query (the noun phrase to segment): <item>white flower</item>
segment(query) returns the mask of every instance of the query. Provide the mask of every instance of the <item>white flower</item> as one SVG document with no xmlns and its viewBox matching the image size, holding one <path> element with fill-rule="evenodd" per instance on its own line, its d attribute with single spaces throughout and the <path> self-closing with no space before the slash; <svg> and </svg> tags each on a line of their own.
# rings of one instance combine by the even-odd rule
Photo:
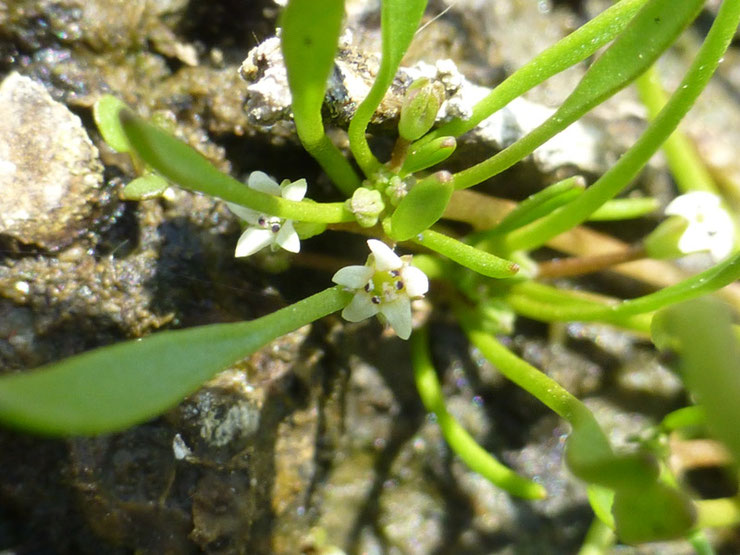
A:
<svg viewBox="0 0 740 555">
<path fill-rule="evenodd" d="M 407 340 L 412 331 L 411 310 L 411 299 L 423 296 L 428 290 L 428 277 L 420 270 L 410 265 L 411 255 L 399 257 L 389 247 L 379 240 L 372 239 L 366 241 L 371 251 L 365 266 L 354 265 L 340 269 L 332 278 L 333 282 L 355 292 L 353 299 L 342 311 L 342 317 L 351 322 L 357 322 L 380 313 L 399 337 Z"/>
<path fill-rule="evenodd" d="M 279 247 L 290 252 L 297 253 L 300 249 L 300 241 L 292 221 L 265 214 L 237 204 L 227 203 L 231 211 L 240 218 L 249 224 L 244 231 L 238 241 L 235 251 L 235 257 L 242 257 L 249 256 L 268 246 L 274 251 Z M 293 182 L 285 179 L 280 186 L 265 173 L 260 171 L 250 173 L 247 184 L 252 189 L 293 201 L 301 201 L 306 193 L 307 185 L 304 178 Z"/>
<path fill-rule="evenodd" d="M 732 252 L 734 245 L 735 226 L 731 217 L 721 205 L 721 201 L 718 196 L 707 192 L 697 191 L 682 195 L 674 199 L 666 208 L 665 213 L 671 216 L 679 216 L 688 221 L 688 226 L 679 239 L 678 246 L 682 253 L 687 254 L 698 252 L 709 252 L 714 261 L 718 261 L 724 259 Z"/>
</svg>

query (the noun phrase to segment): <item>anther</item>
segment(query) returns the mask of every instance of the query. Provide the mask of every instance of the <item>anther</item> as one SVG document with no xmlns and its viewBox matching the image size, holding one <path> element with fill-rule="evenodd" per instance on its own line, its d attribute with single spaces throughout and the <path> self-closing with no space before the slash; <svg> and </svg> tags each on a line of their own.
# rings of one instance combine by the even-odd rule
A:
<svg viewBox="0 0 740 555">
<path fill-rule="evenodd" d="M 280 230 L 280 225 L 278 224 L 272 224 L 271 229 L 273 233 L 278 233 Z"/>
<path fill-rule="evenodd" d="M 396 289 L 400 291 L 401 290 L 404 288 L 404 284 L 403 281 L 399 280 L 395 282 L 395 285 Z"/>
<path fill-rule="evenodd" d="M 381 300 L 379 296 L 373 296 L 372 295 L 371 300 L 372 303 L 377 305 L 381 303 Z"/>
</svg>

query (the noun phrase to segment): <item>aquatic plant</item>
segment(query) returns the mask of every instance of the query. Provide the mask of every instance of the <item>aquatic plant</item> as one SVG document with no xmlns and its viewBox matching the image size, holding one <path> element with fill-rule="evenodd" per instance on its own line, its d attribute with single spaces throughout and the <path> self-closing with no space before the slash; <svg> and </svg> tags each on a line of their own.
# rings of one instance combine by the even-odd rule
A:
<svg viewBox="0 0 740 555">
<path fill-rule="evenodd" d="M 412 84 L 403 99 L 394 154 L 385 163 L 377 158 L 367 137 L 368 124 L 395 76 L 423 16 L 427 0 L 382 0 L 382 57 L 375 82 L 355 113 L 347 130 L 352 156 L 362 175 L 328 136 L 320 113 L 334 60 L 345 7 L 342 0 L 291 0 L 281 16 L 281 39 L 297 136 L 347 200 L 333 203 L 313 202 L 305 180 L 279 183 L 260 171 L 252 172 L 246 185 L 217 169 L 202 156 L 112 97 L 100 98 L 94 117 L 108 145 L 133 157 L 142 174 L 124 192 L 127 198 L 147 198 L 171 184 L 224 200 L 247 225 L 236 249 L 236 256 L 249 256 L 264 248 L 299 251 L 299 241 L 337 226 L 371 236 L 366 264 L 346 266 L 333 275 L 334 286 L 254 321 L 169 331 L 85 353 L 36 370 L 0 377 L 0 420 L 17 428 L 48 435 L 91 435 L 120 430 L 153 417 L 180 401 L 210 377 L 280 336 L 336 311 L 352 322 L 379 315 L 403 340 L 409 338 L 416 384 L 425 407 L 434 414 L 449 445 L 466 464 L 509 493 L 532 500 L 547 495 L 543 486 L 514 472 L 485 451 L 448 412 L 430 353 L 426 324 L 414 328 L 413 304 L 421 296 L 450 305 L 468 339 L 500 372 L 572 425 L 566 446 L 565 461 L 571 471 L 587 483 L 596 518 L 585 547 L 600 549 L 616 537 L 628 543 L 685 537 L 705 549 L 701 527 L 737 524 L 736 500 L 697 501 L 671 476 L 660 441 L 643 441 L 634 452 L 615 451 L 591 411 L 561 385 L 508 350 L 496 335 L 508 333 L 517 314 L 544 321 L 598 321 L 652 336 L 657 347 L 678 351 L 687 388 L 696 394 L 697 404 L 667 416 L 661 427 L 651 431 L 654 439 L 691 424 L 726 443 L 736 457 L 740 451 L 737 433 L 730 424 L 737 419 L 738 344 L 728 308 L 702 298 L 740 278 L 740 258 L 734 237 L 734 215 L 707 183 L 693 185 L 684 175 L 700 162 L 687 155 L 671 167 L 688 194 L 675 200 L 665 212 L 670 217 L 640 243 L 608 257 L 576 257 L 535 263 L 529 253 L 590 219 L 628 220 L 656 207 L 653 199 L 616 199 L 674 132 L 713 74 L 740 21 L 740 0 L 726 0 L 679 87 L 658 111 L 637 142 L 588 188 L 581 177 L 569 178 L 535 193 L 502 218 L 481 227 L 473 218 L 472 204 L 491 201 L 484 195 L 469 197 L 459 193 L 501 173 L 645 73 L 698 15 L 702 0 L 622 0 L 517 70 L 472 108 L 471 118 L 450 120 L 434 128 L 444 91 L 427 79 Z M 557 111 L 524 137 L 487 159 L 459 172 L 433 171 L 455 151 L 455 139 L 542 81 L 593 55 L 605 48 Z M 656 292 L 628 300 L 598 298 L 547 284 L 542 278 L 582 274 L 640 257 L 669 258 L 697 251 L 709 251 L 718 260 L 706 270 Z M 476 230 L 459 238 L 444 232 L 438 221 L 452 214 Z M 648 96 L 658 85 L 640 81 L 641 93 Z M 702 334 L 691 333 L 692 322 L 701 324 Z"/>
</svg>

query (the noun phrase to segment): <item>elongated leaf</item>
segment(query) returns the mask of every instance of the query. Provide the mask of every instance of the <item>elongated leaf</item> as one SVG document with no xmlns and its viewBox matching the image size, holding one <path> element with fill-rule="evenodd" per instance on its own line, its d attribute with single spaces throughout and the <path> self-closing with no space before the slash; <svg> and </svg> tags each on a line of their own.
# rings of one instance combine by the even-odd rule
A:
<svg viewBox="0 0 740 555">
<path fill-rule="evenodd" d="M 331 288 L 254 321 L 232 324 L 219 324 L 154 334 L 142 340 L 126 342 L 88 352 L 36 370 L 0 377 L 0 421 L 27 430 L 48 435 L 91 435 L 120 430 L 153 417 L 173 406 L 216 373 L 252 353 L 270 341 L 341 308 L 348 302 L 350 295 L 336 288 Z"/>
<path fill-rule="evenodd" d="M 553 237 L 581 223 L 605 202 L 625 188 L 674 130 L 692 106 L 718 66 L 736 31 L 740 18 L 740 2 L 723 2 L 706 38 L 686 75 L 665 106 L 639 139 L 601 178 L 568 206 L 525 227 L 512 232 L 506 239 L 506 247 L 513 250 L 528 249 L 544 244 Z M 680 2 L 673 7 L 684 5 Z"/>
<path fill-rule="evenodd" d="M 292 99 L 292 106 L 296 125 L 300 138 L 309 143 L 317 143 L 324 134 L 321 110 L 329 76 L 333 66 L 344 12 L 344 0 L 291 0 L 283 11 L 281 18 L 281 43 Z"/>
<path fill-rule="evenodd" d="M 488 277 L 497 278 L 506 278 L 513 277 L 519 270 L 518 264 L 475 248 L 443 234 L 429 229 L 420 234 L 420 238 L 412 240 L 416 243 L 445 256 L 455 262 Z"/>
<path fill-rule="evenodd" d="M 574 90 L 552 116 L 530 133 L 495 156 L 455 175 L 455 189 L 472 186 L 500 173 L 528 155 L 538 147 L 571 124 L 593 108 L 629 84 L 643 72 L 670 46 L 677 36 L 698 15 L 704 0 L 651 0 L 640 11 L 606 51 L 592 65 Z"/>
<path fill-rule="evenodd" d="M 365 137 L 365 132 L 374 112 L 379 105 L 391 84 L 403 57 L 418 27 L 427 4 L 427 0 L 382 0 L 381 13 L 382 55 L 380 67 L 376 79 L 367 96 L 359 106 L 349 126 L 350 145 L 356 160 L 368 177 L 380 166 L 371 151 Z"/>
<path fill-rule="evenodd" d="M 164 177 L 184 188 L 216 197 L 272 215 L 296 220 L 323 223 L 334 223 L 342 221 L 351 221 L 355 218 L 352 213 L 346 210 L 343 203 L 317 203 L 292 201 L 257 191 L 218 170 L 204 157 L 194 149 L 124 109 L 120 114 L 123 131 L 136 154 Z"/>
<path fill-rule="evenodd" d="M 411 340 L 412 361 L 417 389 L 426 409 L 434 414 L 446 440 L 455 453 L 473 470 L 481 475 L 495 485 L 514 495 L 527 499 L 541 499 L 547 496 L 543 486 L 520 476 L 497 460 L 480 445 L 475 440 L 454 418 L 446 409 L 441 385 L 438 379 L 430 356 L 428 335 L 426 327 L 414 333 Z"/>
<path fill-rule="evenodd" d="M 297 132 L 302 143 L 342 191 L 349 194 L 361 184 L 359 178 L 337 147 L 326 136 L 322 120 L 321 109 L 329 77 L 333 67 L 344 11 L 344 0 L 291 0 L 283 11 L 281 18 L 281 44 L 291 93 L 293 114 Z"/>
<path fill-rule="evenodd" d="M 740 433 L 737 424 L 740 419 L 740 409 L 737 402 L 740 397 L 740 345 L 732 331 L 732 316 L 728 307 L 715 299 L 701 298 L 671 307 L 660 313 L 663 317 L 659 319 L 665 329 L 663 332 L 676 336 L 681 362 L 681 375 L 687 388 L 698 402 L 709 429 L 715 437 L 723 441 L 733 455 L 736 461 L 740 461 Z"/>
<path fill-rule="evenodd" d="M 620 0 L 597 16 L 536 56 L 508 77 L 473 107 L 472 115 L 467 119 L 454 119 L 423 137 L 415 144 L 409 157 L 415 159 L 418 146 L 446 135 L 458 136 L 474 128 L 482 121 L 540 83 L 589 57 L 619 34 L 647 0 Z"/>
</svg>

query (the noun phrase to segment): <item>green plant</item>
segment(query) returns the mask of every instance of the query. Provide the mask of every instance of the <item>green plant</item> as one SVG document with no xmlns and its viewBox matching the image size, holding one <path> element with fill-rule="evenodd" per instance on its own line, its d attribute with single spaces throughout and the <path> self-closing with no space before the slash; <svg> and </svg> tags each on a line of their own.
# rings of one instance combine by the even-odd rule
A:
<svg viewBox="0 0 740 555">
<path fill-rule="evenodd" d="M 473 108 L 473 116 L 432 129 L 441 98 L 433 83 L 421 82 L 410 87 L 400 113 L 399 137 L 389 162 L 377 160 L 366 137 L 367 125 L 391 83 L 424 13 L 426 0 L 384 0 L 382 4 L 382 57 L 377 79 L 351 121 L 348 132 L 351 151 L 364 176 L 360 176 L 325 133 L 321 107 L 340 32 L 344 3 L 340 0 L 291 0 L 283 13 L 281 41 L 292 96 L 294 120 L 299 139 L 347 198 L 347 202 L 319 203 L 305 199 L 306 181 L 277 183 L 255 171 L 246 185 L 215 169 L 206 159 L 109 96 L 97 103 L 95 117 L 105 139 L 114 149 L 131 154 L 142 175 L 125 189 L 132 199 L 156 194 L 169 183 L 225 200 L 247 224 L 235 255 L 248 256 L 266 247 L 296 252 L 303 240 L 336 225 L 372 236 L 367 264 L 347 267 L 333 275 L 334 286 L 255 321 L 157 333 L 142 340 L 92 351 L 35 371 L 0 377 L 0 419 L 11 425 L 49 435 L 94 434 L 120 430 L 150 418 L 171 407 L 213 375 L 281 335 L 339 310 L 349 322 L 379 314 L 403 339 L 410 338 L 416 382 L 425 407 L 434 413 L 451 448 L 473 469 L 512 494 L 533 500 L 547 495 L 542 486 L 511 471 L 482 449 L 447 411 L 428 348 L 428 331 L 423 327 L 412 333 L 412 300 L 426 294 L 431 279 L 433 296 L 449 302 L 471 343 L 505 375 L 572 425 L 564 459 L 573 473 L 588 483 L 598 522 L 591 537 L 609 542 L 611 528 L 626 543 L 687 536 L 700 544 L 697 526 L 734 523 L 728 510 L 692 501 L 665 469 L 666 454 L 646 443 L 632 453 L 616 453 L 588 407 L 550 378 L 509 351 L 495 336 L 508 331 L 515 313 L 545 321 L 599 321 L 646 334 L 653 328 L 657 343 L 679 349 L 689 368 L 697 366 L 704 352 L 716 353 L 716 367 L 724 369 L 717 383 L 692 373 L 687 382 L 705 404 L 731 379 L 734 359 L 722 354 L 738 350 L 730 321 L 681 303 L 716 291 L 740 277 L 740 253 L 732 254 L 732 218 L 717 200 L 715 226 L 697 225 L 680 208 L 640 244 L 608 259 L 579 258 L 536 264 L 528 254 L 589 219 L 630 219 L 655 208 L 655 201 L 615 200 L 675 130 L 714 72 L 740 21 L 740 0 L 726 0 L 684 80 L 655 116 L 639 140 L 602 176 L 587 188 L 577 177 L 546 187 L 490 226 L 458 239 L 442 232 L 434 224 L 451 213 L 475 227 L 469 197 L 455 193 L 502 173 L 596 106 L 644 74 L 700 12 L 702 0 L 622 0 L 514 73 Z M 584 59 L 611 42 L 557 111 L 537 128 L 495 156 L 457 173 L 424 171 L 443 162 L 455 149 L 455 138 L 548 77 Z M 625 301 L 596 298 L 546 285 L 537 278 L 578 274 L 639 257 L 668 258 L 699 250 L 707 250 L 725 260 L 694 276 L 649 295 Z M 686 325 L 658 327 L 666 310 L 697 315 L 719 334 L 688 341 Z M 735 414 L 707 414 L 708 429 L 734 449 L 737 438 L 726 424 Z M 698 162 L 674 155 L 673 169 L 685 191 L 711 189 L 704 183 L 693 188 L 686 172 L 695 172 Z M 414 253 L 424 249 L 432 254 L 397 256 L 386 243 L 400 243 Z M 474 202 L 493 202 L 479 195 Z"/>
</svg>

